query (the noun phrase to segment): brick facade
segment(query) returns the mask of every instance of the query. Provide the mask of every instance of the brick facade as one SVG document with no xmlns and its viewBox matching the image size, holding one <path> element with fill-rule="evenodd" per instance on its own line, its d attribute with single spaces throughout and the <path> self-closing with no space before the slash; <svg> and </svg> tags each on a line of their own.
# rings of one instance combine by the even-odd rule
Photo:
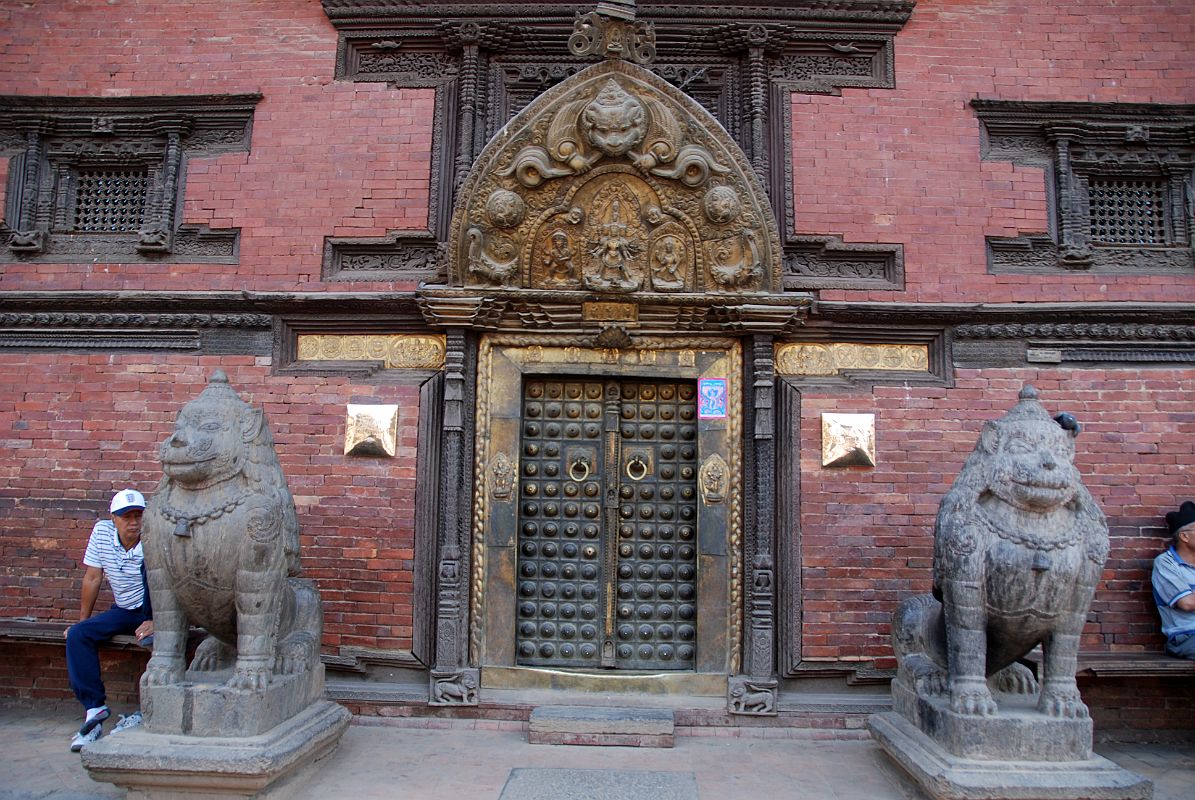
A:
<svg viewBox="0 0 1195 800">
<path fill-rule="evenodd" d="M 1045 170 L 981 158 L 981 125 L 969 104 L 972 99 L 1195 104 L 1195 10 L 1184 0 L 1065 3 L 921 0 L 895 39 L 895 87 L 791 94 L 794 233 L 903 246 L 904 280 L 897 290 L 825 288 L 815 297 L 858 316 L 887 304 L 904 319 L 888 329 L 936 327 L 949 345 L 952 328 L 997 303 L 1051 322 L 1054 304 L 1066 304 L 1067 322 L 1082 322 L 1089 305 L 1111 320 L 1187 326 L 1175 341 L 1188 347 L 1149 360 L 1036 365 L 983 354 L 954 361 L 935 384 L 800 384 L 799 438 L 777 446 L 799 449 L 801 662 L 843 668 L 893 666 L 887 620 L 898 600 L 929 588 L 934 515 L 984 422 L 1005 412 L 1023 383 L 1034 383 L 1051 412 L 1070 411 L 1083 422 L 1077 461 L 1111 528 L 1112 549 L 1084 636 L 1085 651 L 1158 652 L 1162 648 L 1148 586 L 1150 560 L 1162 545 L 1164 512 L 1191 495 L 1195 442 L 1191 337 L 1195 269 L 1186 274 L 996 274 L 989 270 L 985 239 L 1050 231 Z M 50 263 L 0 254 L 0 314 L 53 292 L 99 292 L 112 308 L 169 312 L 183 292 L 354 293 L 360 298 L 414 290 L 413 281 L 322 282 L 325 237 L 373 237 L 428 228 L 436 90 L 336 79 L 337 31 L 318 3 L 198 1 L 170 5 L 124 0 L 114 4 L 52 2 L 0 8 L 0 95 L 91 97 L 259 93 L 249 152 L 188 160 L 181 221 L 240 232 L 239 264 Z M 161 475 L 155 454 L 179 410 L 219 367 L 245 399 L 265 408 L 302 525 L 303 568 L 320 586 L 325 610 L 324 653 L 335 656 L 345 647 L 409 653 L 415 634 L 415 497 L 419 383 L 350 374 L 296 374 L 260 336 L 199 353 L 10 347 L 0 359 L 0 617 L 70 621 L 77 611 L 81 557 L 91 525 L 114 489 L 128 484 L 149 493 Z M 826 411 L 876 413 L 878 462 L 874 469 L 821 467 L 820 414 Z M 343 457 L 344 405 L 355 401 L 399 404 L 399 452 L 395 459 Z M 309 310 L 280 298 L 271 314 L 275 323 Z M 29 696 L 29 685 L 8 681 L 0 693 Z M 841 320 L 829 314 L 822 325 L 830 339 Z M 376 307 L 369 324 L 384 324 L 386 309 Z M 0 194 L 10 161 L 0 156 Z"/>
</svg>

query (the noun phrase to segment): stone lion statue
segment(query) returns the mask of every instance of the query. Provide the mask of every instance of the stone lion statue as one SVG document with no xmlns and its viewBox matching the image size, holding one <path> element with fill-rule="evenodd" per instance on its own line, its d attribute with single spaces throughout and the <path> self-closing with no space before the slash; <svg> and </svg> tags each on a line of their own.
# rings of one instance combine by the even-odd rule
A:
<svg viewBox="0 0 1195 800">
<path fill-rule="evenodd" d="M 231 667 L 226 686 L 236 689 L 263 690 L 276 675 L 301 673 L 317 666 L 322 632 L 322 611 L 318 591 L 311 581 L 299 578 L 299 530 L 293 500 L 288 490 L 262 409 L 250 407 L 236 395 L 223 371 L 215 371 L 204 391 L 181 410 L 173 434 L 162 443 L 159 453 L 165 474 L 146 510 L 143 535 L 146 568 L 155 614 L 155 644 L 144 679 L 147 686 L 167 686 L 183 682 L 185 649 L 189 622 L 205 628 L 209 635 L 199 646 L 190 667 L 193 673 L 219 673 Z"/>
<path fill-rule="evenodd" d="M 1020 391 L 1018 403 L 1001 419 L 985 424 L 975 448 L 939 508 L 935 531 L 933 594 L 905 600 L 893 614 L 892 639 L 899 665 L 897 681 L 922 697 L 947 696 L 950 711 L 966 716 L 990 716 L 998 710 L 991 690 L 1031 695 L 1039 690 L 1031 672 L 1016 662 L 1040 643 L 1045 657 L 1038 709 L 1053 717 L 1086 718 L 1089 714 L 1080 697 L 1075 678 L 1079 639 L 1108 550 L 1108 528 L 1103 514 L 1083 484 L 1073 462 L 1077 426 L 1071 418 L 1068 431 L 1045 412 L 1032 385 Z"/>
</svg>

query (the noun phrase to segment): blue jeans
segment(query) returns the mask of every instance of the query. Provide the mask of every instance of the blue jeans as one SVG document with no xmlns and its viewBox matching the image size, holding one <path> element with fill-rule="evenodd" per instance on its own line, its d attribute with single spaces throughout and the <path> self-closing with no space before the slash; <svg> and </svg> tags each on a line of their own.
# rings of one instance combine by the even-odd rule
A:
<svg viewBox="0 0 1195 800">
<path fill-rule="evenodd" d="M 1183 634 L 1175 637 L 1167 643 L 1166 648 L 1167 653 L 1173 656 L 1195 660 L 1195 634 Z"/>
<path fill-rule="evenodd" d="M 107 611 L 75 624 L 69 629 L 66 641 L 67 666 L 70 685 L 80 703 L 87 709 L 105 705 L 106 695 L 105 688 L 100 676 L 99 645 L 117 635 L 132 635 L 140 624 L 150 618 L 148 609 L 144 605 L 131 611 L 115 605 Z"/>
</svg>

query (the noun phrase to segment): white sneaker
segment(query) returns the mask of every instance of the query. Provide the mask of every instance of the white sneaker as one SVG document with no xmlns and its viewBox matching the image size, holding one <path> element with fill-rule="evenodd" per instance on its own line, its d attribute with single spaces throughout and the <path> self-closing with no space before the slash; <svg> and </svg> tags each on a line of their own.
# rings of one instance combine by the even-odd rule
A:
<svg viewBox="0 0 1195 800">
<path fill-rule="evenodd" d="M 86 710 L 85 721 L 79 729 L 79 734 L 86 734 L 91 731 L 93 727 L 102 724 L 104 720 L 108 719 L 110 715 L 110 711 L 107 705 Z"/>
<path fill-rule="evenodd" d="M 111 732 L 113 735 L 122 731 L 141 725 L 143 721 L 141 712 L 137 711 L 129 715 L 121 715 L 118 721 Z"/>
<path fill-rule="evenodd" d="M 102 736 L 102 723 L 94 725 L 87 733 L 77 733 L 72 742 L 70 748 L 71 752 L 79 752 L 87 745 L 93 743 Z"/>
</svg>

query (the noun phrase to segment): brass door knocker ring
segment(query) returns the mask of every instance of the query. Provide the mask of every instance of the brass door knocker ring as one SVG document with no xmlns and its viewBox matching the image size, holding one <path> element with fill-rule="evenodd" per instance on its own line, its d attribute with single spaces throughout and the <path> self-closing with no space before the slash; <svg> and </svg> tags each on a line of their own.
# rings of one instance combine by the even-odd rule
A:
<svg viewBox="0 0 1195 800">
<path fill-rule="evenodd" d="M 578 482 L 584 481 L 589 477 L 591 472 L 589 461 L 586 457 L 577 457 L 569 467 L 569 476 L 573 481 Z M 579 477 L 577 473 L 579 468 L 584 471 Z"/>
<path fill-rule="evenodd" d="M 631 479 L 635 481 L 639 481 L 645 478 L 649 471 L 648 465 L 641 456 L 636 455 L 626 464 L 626 475 Z"/>
</svg>

